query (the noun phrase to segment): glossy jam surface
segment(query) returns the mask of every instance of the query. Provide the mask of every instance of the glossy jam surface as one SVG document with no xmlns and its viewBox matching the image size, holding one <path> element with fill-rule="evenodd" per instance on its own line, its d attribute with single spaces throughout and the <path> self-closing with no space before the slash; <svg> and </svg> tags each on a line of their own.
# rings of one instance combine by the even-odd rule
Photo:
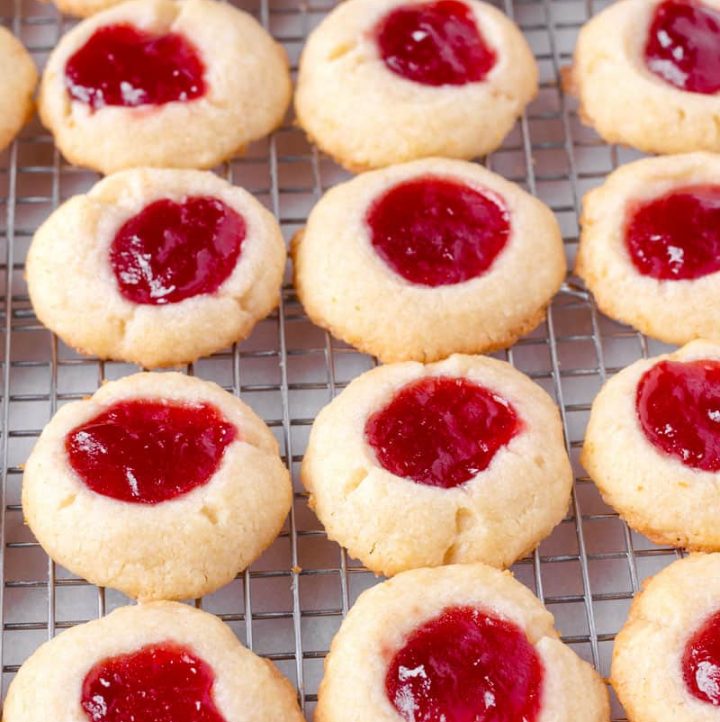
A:
<svg viewBox="0 0 720 722">
<path fill-rule="evenodd" d="M 720 705 L 720 611 L 708 618 L 705 622 L 689 639 L 685 647 L 682 660 L 682 671 L 685 684 L 690 693 L 698 699 L 716 706 Z"/>
<path fill-rule="evenodd" d="M 110 260 L 120 292 L 127 299 L 138 304 L 161 305 L 175 303 L 196 295 L 212 293 L 230 276 L 238 261 L 246 234 L 246 225 L 242 216 L 218 199 L 209 197 L 190 197 L 180 204 L 167 199 L 155 201 L 124 223 L 115 236 L 110 249 Z"/>
<path fill-rule="evenodd" d="M 674 280 L 695 279 L 720 270 L 720 186 L 705 185 L 678 189 L 631 209 L 625 228 L 625 241 L 634 266 L 642 274 L 660 280 Z"/>
<path fill-rule="evenodd" d="M 99 27 L 90 37 L 68 60 L 65 67 L 65 85 L 71 97 L 97 110 L 106 106 L 123 106 L 160 105 L 175 101 L 188 101 L 202 97 L 207 90 L 204 78 L 205 68 L 199 52 L 185 36 L 175 33 L 153 35 L 130 24 L 116 24 Z"/>
<path fill-rule="evenodd" d="M 507 444 L 521 430 L 522 424 L 511 404 L 488 389 L 461 378 L 430 377 L 408 384 L 398 392 L 388 405 L 370 416 L 365 425 L 366 440 L 373 449 L 380 464 L 393 474 L 422 484 L 445 488 L 452 488 L 464 483 L 489 466 L 498 450 Z"/>
<path fill-rule="evenodd" d="M 169 642 L 142 647 L 138 651 L 102 660 L 90 670 L 83 681 L 81 705 L 87 719 L 93 722 L 226 722 L 215 705 L 212 692 L 215 676 L 211 667 L 188 648 Z"/>
<path fill-rule="evenodd" d="M 645 63 L 650 71 L 668 83 L 683 90 L 705 94 L 714 94 L 720 90 L 720 12 L 696 0 L 666 0 L 656 7 L 648 33 L 645 49 Z"/>
<path fill-rule="evenodd" d="M 380 21 L 375 29 L 375 36 L 382 60 L 392 72 L 408 80 L 430 86 L 453 85 L 462 85 L 483 80 L 496 63 L 496 54 L 486 43 L 468 6 L 458 0 L 438 0 L 434 2 L 401 6 L 393 10 Z"/>
<path fill-rule="evenodd" d="M 398 184 L 376 199 L 369 208 L 366 218 L 372 244 L 376 252 L 393 271 L 412 283 L 433 287 L 460 283 L 476 277 L 487 271 L 506 245 L 510 234 L 510 218 L 500 199 L 488 192 L 481 192 L 461 183 L 437 177 L 424 177 Z"/>
<path fill-rule="evenodd" d="M 155 504 L 176 498 L 209 481 L 221 462 L 225 449 L 238 435 L 236 427 L 226 421 L 215 407 L 208 404 L 188 405 L 146 400 L 131 400 L 114 404 L 96 417 L 76 428 L 66 436 L 65 446 L 71 466 L 87 486 L 96 493 L 122 501 L 144 504 Z"/>
<path fill-rule="evenodd" d="M 691 467 L 711 472 L 720 471 L 720 361 L 712 360 L 684 362 L 663 361 L 654 365 L 642 377 L 637 387 L 636 408 L 642 429 L 651 443 L 664 452 L 679 459 Z"/>
<path fill-rule="evenodd" d="M 533 722 L 538 718 L 542 697 L 543 669 L 541 660 L 521 629 L 512 623 L 483 613 L 471 607 L 452 607 L 415 630 L 392 660 L 386 675 L 386 692 L 390 701 L 404 719 L 413 722 Z"/>
</svg>

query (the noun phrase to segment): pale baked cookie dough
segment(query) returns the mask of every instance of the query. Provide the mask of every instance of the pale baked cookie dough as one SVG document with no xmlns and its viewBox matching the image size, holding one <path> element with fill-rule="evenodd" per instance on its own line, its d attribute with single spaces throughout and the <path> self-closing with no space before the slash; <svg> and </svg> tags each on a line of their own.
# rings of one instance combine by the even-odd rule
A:
<svg viewBox="0 0 720 722">
<path fill-rule="evenodd" d="M 547 393 L 507 363 L 486 357 L 455 355 L 444 361 L 426 366 L 413 362 L 380 366 L 357 378 L 319 414 L 313 426 L 301 471 L 302 481 L 310 493 L 310 504 L 330 536 L 377 574 L 391 575 L 410 568 L 460 562 L 482 562 L 505 568 L 535 548 L 562 519 L 568 508 L 573 477 L 566 452 L 558 410 Z M 443 450 L 413 466 L 392 466 L 379 457 L 386 445 L 404 441 L 413 432 L 412 418 L 373 437 L 368 435 L 374 417 L 398 398 L 398 394 L 420 383 L 429 397 L 436 392 L 427 384 L 436 381 L 478 385 L 493 395 L 498 404 L 474 412 L 461 409 L 472 397 L 428 408 L 416 403 L 407 414 L 421 418 L 419 432 L 436 422 L 454 430 L 451 438 L 439 442 Z M 492 445 L 492 428 L 478 426 L 468 433 L 478 414 L 483 419 L 510 414 L 498 430 L 515 428 L 495 450 L 486 467 L 476 472 L 475 458 L 466 452 L 474 443 Z M 438 428 L 414 443 L 410 437 L 411 456 L 422 456 L 422 446 L 443 432 Z M 458 437 L 457 454 L 449 465 L 446 458 L 457 452 L 450 448 Z M 454 485 L 444 489 L 439 478 L 449 479 Z"/>
<path fill-rule="evenodd" d="M 643 590 L 634 601 L 627 621 L 615 640 L 611 674 L 611 682 L 631 722 L 714 722 L 718 717 L 720 659 L 718 652 L 720 645 L 720 554 L 696 554 L 674 562 L 646 583 Z M 705 645 L 699 637 L 705 636 Z"/>
<path fill-rule="evenodd" d="M 359 722 L 366 720 L 387 722 L 471 719 L 489 719 L 525 719 L 529 722 L 606 722 L 610 719 L 607 692 L 599 675 L 559 639 L 552 616 L 532 593 L 509 574 L 478 563 L 409 571 L 364 592 L 354 604 L 332 643 L 320 689 L 315 717 L 318 722 Z M 388 674 L 399 654 L 418 630 L 453 608 L 477 610 L 478 615 L 487 615 L 498 626 L 511 625 L 524 643 L 516 644 L 523 657 L 533 657 L 542 669 L 535 713 L 520 717 L 500 708 L 493 715 L 492 704 L 502 705 L 507 692 L 521 696 L 529 675 L 527 666 L 520 667 L 520 653 L 505 659 L 497 647 L 489 646 L 485 655 L 471 634 L 456 641 L 449 633 L 434 647 L 438 657 L 414 668 L 399 667 L 399 678 L 409 683 L 398 701 L 405 712 L 401 714 L 386 692 Z M 471 680 L 472 673 L 461 678 L 467 685 L 451 687 L 455 664 L 476 664 L 489 670 L 485 680 Z M 456 716 L 452 713 L 477 694 L 471 682 L 486 683 L 484 704 Z M 423 714 L 421 705 L 438 701 L 434 715 Z M 406 693 L 421 686 L 418 677 L 427 685 L 418 698 Z M 437 700 L 434 691 L 448 692 L 448 687 L 454 691 Z M 449 663 L 442 669 L 445 653 Z M 449 710 L 440 705 L 449 701 Z"/>
<path fill-rule="evenodd" d="M 209 691 L 197 686 L 203 719 L 214 719 L 229 722 L 254 722 L 259 719 L 269 722 L 303 722 L 293 687 L 271 662 L 255 655 L 241 644 L 230 628 L 215 616 L 189 606 L 171 602 L 157 602 L 136 606 L 121 607 L 104 617 L 69 629 L 42 645 L 21 667 L 9 688 L 3 711 L 4 722 L 32 722 L 57 719 L 66 722 L 83 722 L 122 719 L 122 711 L 141 708 L 146 715 L 168 713 L 161 705 L 167 701 L 170 710 L 191 719 L 198 713 L 191 705 L 195 700 L 190 689 L 172 682 L 184 674 L 191 679 L 198 668 L 209 684 Z M 158 698 L 150 693 L 143 702 L 141 684 L 131 687 L 136 696 L 122 694 L 124 682 L 133 680 L 133 665 L 100 683 L 102 699 L 85 700 L 83 685 L 104 662 L 118 662 L 156 646 L 180 648 L 187 656 L 180 662 L 181 672 L 159 663 L 149 670 L 149 680 L 161 690 Z M 109 698 L 117 706 L 104 709 L 97 705 Z"/>
<path fill-rule="evenodd" d="M 593 402 L 581 457 L 581 462 L 607 502 L 635 529 L 657 543 L 705 551 L 720 550 L 720 470 L 708 470 L 701 465 L 707 462 L 718 466 L 714 451 L 717 440 L 715 400 L 720 392 L 720 345 L 711 342 L 693 341 L 675 352 L 635 362 L 608 381 Z M 672 395 L 659 385 L 659 394 L 647 395 L 649 406 L 655 408 L 658 404 L 664 417 L 647 416 L 650 426 L 646 427 L 640 416 L 637 403 L 639 386 L 648 372 L 663 373 L 663 364 L 684 363 L 702 361 L 714 367 L 711 386 L 703 393 L 702 380 L 691 379 L 681 388 L 673 384 L 676 393 Z M 671 453 L 656 444 L 646 432 L 646 428 L 654 428 L 653 418 L 665 418 L 671 427 L 659 430 L 672 444 L 672 438 L 678 438 L 677 453 Z M 703 437 L 705 445 L 698 441 L 685 448 L 677 430 L 679 425 L 697 426 L 699 419 L 705 424 L 696 432 Z M 664 405 L 675 398 L 677 404 L 668 411 Z M 646 388 L 649 393 L 656 388 L 652 379 Z"/>
<path fill-rule="evenodd" d="M 455 353 L 475 353 L 506 347 L 544 320 L 546 307 L 564 279 L 566 266 L 560 229 L 550 209 L 516 185 L 476 164 L 444 159 L 425 159 L 364 174 L 327 192 L 310 213 L 307 226 L 293 241 L 295 283 L 301 302 L 312 321 L 348 343 L 387 362 L 405 360 L 434 361 Z M 375 250 L 368 216 L 375 203 L 405 184 L 428 179 L 451 183 L 478 192 L 499 205 L 509 226 L 505 242 L 488 267 L 466 280 L 433 286 L 411 281 L 394 270 Z M 450 271 L 462 271 L 467 239 L 458 238 L 456 246 L 443 232 L 441 220 L 437 239 L 418 234 L 408 256 L 425 253 L 438 239 L 445 249 L 428 266 L 430 273 L 450 256 L 454 261 Z M 406 216 L 398 212 L 395 219 L 412 226 L 416 218 L 433 222 L 447 212 L 441 208 L 436 214 L 429 199 L 425 211 L 416 204 Z"/>
<path fill-rule="evenodd" d="M 645 51 L 649 30 L 658 7 L 668 0 L 618 0 L 594 17 L 581 29 L 576 46 L 573 71 L 573 83 L 579 96 L 581 117 L 597 131 L 606 142 L 626 144 L 650 153 L 680 153 L 697 150 L 720 151 L 720 93 L 691 92 L 671 83 L 648 68 L 645 59 Z M 720 12 L 720 0 L 703 0 L 699 4 L 715 13 Z M 668 66 L 666 74 L 683 77 L 681 72 Z M 658 43 L 670 43 L 669 35 L 661 33 Z M 683 48 L 677 47 L 678 54 L 683 57 Z"/>
<path fill-rule="evenodd" d="M 207 594 L 231 581 L 238 572 L 248 566 L 277 537 L 291 504 L 290 478 L 278 454 L 278 445 L 271 431 L 246 404 L 214 384 L 176 373 L 156 374 L 143 372 L 102 386 L 91 398 L 63 406 L 44 429 L 25 466 L 22 495 L 25 519 L 42 546 L 54 560 L 98 586 L 110 586 L 140 600 L 193 598 Z M 156 503 L 140 503 L 123 488 L 124 499 L 91 489 L 73 464 L 67 445 L 67 437 L 118 405 L 145 400 L 184 407 L 210 406 L 235 431 L 206 482 L 190 488 L 183 487 L 179 495 L 163 498 L 163 490 L 183 483 L 185 472 L 162 472 L 158 485 L 160 496 Z M 150 437 L 148 461 L 167 453 L 186 453 L 175 443 L 164 446 Z M 124 473 L 131 488 L 139 472 L 133 468 Z M 90 451 L 99 446 L 90 439 Z M 112 458 L 106 464 L 119 468 Z M 172 454 L 167 461 L 180 463 Z M 101 480 L 95 471 L 94 484 Z"/>
<path fill-rule="evenodd" d="M 187 363 L 247 337 L 256 323 L 277 307 L 287 254 L 279 227 L 273 216 L 247 192 L 208 172 L 150 169 L 123 171 L 103 179 L 86 194 L 73 197 L 57 209 L 37 231 L 28 254 L 26 269 L 29 292 L 37 317 L 68 344 L 85 353 L 137 363 L 147 368 Z M 123 293 L 120 282 L 123 273 L 116 273 L 110 259 L 114 240 L 121 228 L 152 204 L 161 200 L 180 204 L 192 197 L 217 199 L 241 216 L 245 224 L 245 235 L 235 267 L 215 291 L 197 293 L 176 302 L 160 303 L 164 289 L 157 290 L 157 298 L 137 302 Z M 132 266 L 144 267 L 143 253 Z M 163 284 L 156 279 L 150 279 L 150 288 Z M 198 260 L 197 250 L 189 249 L 187 253 Z M 197 261 L 198 274 L 207 265 Z"/>
<path fill-rule="evenodd" d="M 495 7 L 476 0 L 463 0 L 457 3 L 467 9 L 489 50 L 495 54 L 495 63 L 482 80 L 459 84 L 428 85 L 402 76 L 390 70 L 382 58 L 376 38 L 376 27 L 392 12 L 400 8 L 443 4 L 430 0 L 349 0 L 338 5 L 310 35 L 301 58 L 295 103 L 298 122 L 316 144 L 341 164 L 353 170 L 363 170 L 435 155 L 467 159 L 487 154 L 498 147 L 537 92 L 538 72 L 531 50 L 518 27 Z M 412 35 L 412 43 L 419 36 L 443 37 L 421 25 Z M 435 59 L 453 53 L 428 52 Z"/>
<path fill-rule="evenodd" d="M 65 35 L 50 55 L 41 83 L 39 110 L 43 124 L 53 133 L 58 148 L 71 163 L 89 167 L 104 173 L 140 166 L 195 168 L 210 168 L 242 151 L 247 144 L 268 134 L 281 123 L 290 99 L 291 85 L 287 59 L 283 50 L 254 18 L 229 4 L 210 0 L 131 0 L 101 12 L 82 22 Z M 96 108 L 70 95 L 65 75 L 67 62 L 100 28 L 128 24 L 150 35 L 179 34 L 195 48 L 204 68 L 205 93 L 189 100 L 174 100 L 161 105 L 143 104 L 132 107 L 106 105 Z"/>
<path fill-rule="evenodd" d="M 669 343 L 682 344 L 698 338 L 720 339 L 720 263 L 712 264 L 713 259 L 718 257 L 718 249 L 711 245 L 712 238 L 719 239 L 717 216 L 708 215 L 706 227 L 687 215 L 685 208 L 676 212 L 677 220 L 675 231 L 688 232 L 688 238 L 674 238 L 667 234 L 666 265 L 680 271 L 693 255 L 682 250 L 682 240 L 693 241 L 707 259 L 704 264 L 709 272 L 693 278 L 664 278 L 648 271 L 661 257 L 661 249 L 654 251 L 649 246 L 660 244 L 664 237 L 646 245 L 655 257 L 639 268 L 633 260 L 628 240 L 628 230 L 638 208 L 671 194 L 699 188 L 715 187 L 711 208 L 720 207 L 720 155 L 700 152 L 675 156 L 644 159 L 623 166 L 609 175 L 603 184 L 586 195 L 583 202 L 580 240 L 576 270 L 593 294 L 600 309 L 611 318 L 631 325 L 648 335 Z"/>
<path fill-rule="evenodd" d="M 123 2 L 125 0 L 52 0 L 53 4 L 64 14 L 72 15 L 84 18 Z"/>
<path fill-rule="evenodd" d="M 34 110 L 34 104 L 32 98 L 38 78 L 38 74 L 34 62 L 25 47 L 5 28 L 0 25 L 0 68 L 7 69 L 0 74 L 0 151 L 4 150 L 11 142 L 23 126 L 30 118 Z"/>
</svg>

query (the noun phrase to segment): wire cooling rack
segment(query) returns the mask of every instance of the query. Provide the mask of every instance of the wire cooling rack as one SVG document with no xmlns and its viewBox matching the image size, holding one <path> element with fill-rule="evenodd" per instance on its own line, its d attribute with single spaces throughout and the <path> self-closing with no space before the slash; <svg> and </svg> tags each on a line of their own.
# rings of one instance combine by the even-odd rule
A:
<svg viewBox="0 0 720 722">
<path fill-rule="evenodd" d="M 285 285 L 279 310 L 257 327 L 249 340 L 186 368 L 187 372 L 215 381 L 242 397 L 273 427 L 295 480 L 295 504 L 282 534 L 258 562 L 224 589 L 194 603 L 222 617 L 249 647 L 275 662 L 295 684 L 307 716 L 311 720 L 324 657 L 344 614 L 360 592 L 378 581 L 325 537 L 296 478 L 313 416 L 350 380 L 373 365 L 373 360 L 334 340 L 306 319 L 289 282 Z M 3 306 L 1 440 L 2 467 L 0 599 L 3 694 L 17 669 L 38 645 L 62 630 L 129 602 L 117 592 L 98 589 L 50 562 L 23 523 L 20 501 L 21 467 L 42 428 L 60 404 L 92 394 L 103 379 L 114 379 L 136 371 L 137 367 L 85 358 L 68 349 L 38 323 L 30 306 L 23 277 L 24 258 L 35 228 L 60 202 L 96 183 L 97 175 L 65 164 L 36 118 L 0 160 L 0 279 Z M 604 504 L 577 461 L 591 401 L 605 378 L 639 357 L 662 352 L 665 348 L 599 315 L 579 282 L 571 276 L 553 303 L 545 324 L 499 357 L 507 359 L 550 392 L 560 404 L 567 442 L 577 478 L 569 515 L 531 557 L 518 563 L 513 570 L 552 610 L 565 641 L 607 676 L 613 639 L 642 580 L 672 561 L 678 553 L 635 534 Z M 501 148 L 485 161 L 489 168 L 519 183 L 550 205 L 560 221 L 570 262 L 574 263 L 581 196 L 617 165 L 633 158 L 629 151 L 605 145 L 579 121 L 574 100 L 563 94 L 560 71 L 569 64 L 578 29 L 602 5 L 591 0 L 499 0 L 498 5 L 519 23 L 534 50 L 541 72 L 541 93 Z M 279 131 L 218 172 L 249 190 L 277 215 L 287 239 L 302 226 L 309 211 L 325 189 L 349 176 L 310 146 L 290 119 Z M 294 69 L 306 35 L 336 3 L 330 0 L 238 0 L 237 5 L 254 14 L 287 48 Z M 41 67 L 60 35 L 72 25 L 50 6 L 33 0 L 0 0 L 0 20 L 20 37 Z M 623 711 L 613 699 L 613 719 L 623 719 Z"/>
</svg>

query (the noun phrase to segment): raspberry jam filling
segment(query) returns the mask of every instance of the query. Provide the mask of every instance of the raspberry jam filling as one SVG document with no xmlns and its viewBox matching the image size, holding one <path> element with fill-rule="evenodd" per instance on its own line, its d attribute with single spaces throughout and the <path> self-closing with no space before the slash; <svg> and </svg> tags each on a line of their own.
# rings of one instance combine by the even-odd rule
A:
<svg viewBox="0 0 720 722">
<path fill-rule="evenodd" d="M 114 24 L 98 28 L 78 51 L 68 59 L 65 68 L 65 85 L 71 97 L 97 110 L 106 106 L 123 106 L 160 105 L 176 101 L 190 101 L 205 95 L 207 89 L 204 77 L 205 68 L 198 49 L 183 35 L 172 32 L 160 35 L 151 34 L 130 24 Z"/>
<path fill-rule="evenodd" d="M 104 659 L 91 668 L 83 681 L 81 697 L 81 707 L 90 722 L 225 722 L 213 700 L 213 687 L 215 676 L 211 667 L 188 648 L 171 642 L 144 646 L 135 652 Z"/>
<path fill-rule="evenodd" d="M 491 616 L 471 607 L 449 607 L 439 616 L 416 629 L 391 661 L 386 677 L 386 692 L 389 700 L 403 718 L 411 722 L 534 722 L 539 716 L 544 671 L 540 658 L 522 630 L 511 622 Z"/>
<path fill-rule="evenodd" d="M 129 301 L 140 304 L 161 305 L 179 302 L 194 295 L 214 293 L 231 274 L 237 264 L 246 235 L 246 225 L 242 216 L 218 199 L 209 197 L 190 197 L 180 203 L 165 199 L 154 202 L 126 222 L 117 233 L 110 248 L 110 260 L 120 292 Z"/>
<path fill-rule="evenodd" d="M 369 417 L 365 426 L 366 441 L 373 449 L 380 464 L 393 474 L 422 484 L 444 488 L 452 488 L 464 483 L 489 466 L 498 450 L 508 444 L 513 437 L 521 431 L 522 424 L 511 404 L 488 389 L 461 378 L 432 377 L 413 382 L 402 388 L 386 406 Z"/>
<path fill-rule="evenodd" d="M 717 612 L 708 619 L 690 638 L 686 644 L 682 659 L 682 671 L 685 684 L 690 693 L 698 699 L 716 706 L 720 705 L 720 612 Z"/>
<path fill-rule="evenodd" d="M 462 183 L 436 177 L 425 177 L 404 182 L 395 186 L 376 199 L 369 208 L 366 218 L 372 245 L 376 252 L 393 271 L 412 283 L 432 287 L 461 283 L 479 276 L 489 269 L 507 243 L 510 233 L 509 215 L 500 199 L 486 190 L 482 192 Z"/>
<path fill-rule="evenodd" d="M 688 362 L 663 361 L 654 365 L 643 375 L 637 387 L 636 406 L 639 420 L 644 433 L 654 446 L 691 467 L 711 472 L 720 471 L 720 360 L 699 360 Z"/>
<path fill-rule="evenodd" d="M 654 74 L 673 86 L 687 91 L 705 94 L 716 94 L 720 89 L 720 11 L 693 0 L 666 0 L 656 7 L 648 33 L 645 49 L 645 66 Z"/>
<path fill-rule="evenodd" d="M 431 86 L 452 85 L 456 86 L 482 81 L 494 66 L 497 59 L 496 54 L 485 41 L 468 6 L 458 0 L 438 0 L 431 2 L 401 6 L 388 13 L 377 25 L 374 32 L 380 55 L 387 68 L 404 79 Z"/>
<path fill-rule="evenodd" d="M 215 407 L 209 404 L 190 405 L 144 400 L 131 400 L 116 403 L 94 418 L 71 431 L 65 439 L 65 447 L 71 467 L 93 492 L 118 500 L 143 504 L 155 504 L 173 499 L 207 483 L 220 465 L 226 447 L 239 436 L 236 427 L 226 421 Z"/>
<path fill-rule="evenodd" d="M 634 265 L 641 274 L 660 280 L 696 279 L 720 270 L 720 185 L 699 185 L 673 191 L 636 207 L 631 210 L 625 229 L 625 242 Z"/>
</svg>

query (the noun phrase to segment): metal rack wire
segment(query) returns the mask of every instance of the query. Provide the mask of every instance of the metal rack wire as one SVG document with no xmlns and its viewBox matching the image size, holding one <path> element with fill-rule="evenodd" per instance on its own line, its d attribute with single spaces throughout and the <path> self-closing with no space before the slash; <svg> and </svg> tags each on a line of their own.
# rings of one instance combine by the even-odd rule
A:
<svg viewBox="0 0 720 722">
<path fill-rule="evenodd" d="M 2 489 L 0 528 L 0 652 L 3 692 L 20 664 L 39 644 L 63 629 L 95 617 L 128 601 L 116 592 L 97 589 L 50 562 L 21 521 L 20 490 L 23 463 L 41 429 L 60 404 L 92 394 L 100 382 L 138 370 L 131 366 L 82 357 L 65 347 L 36 321 L 22 280 L 24 256 L 35 228 L 62 200 L 91 186 L 98 178 L 92 173 L 66 165 L 49 137 L 35 120 L 0 158 L 0 276 L 3 300 L 1 425 Z M 590 404 L 604 378 L 636 359 L 665 349 L 599 314 L 582 287 L 571 277 L 555 300 L 544 325 L 501 355 L 552 393 L 559 404 L 577 480 L 569 515 L 533 556 L 517 564 L 514 571 L 552 610 L 566 642 L 607 675 L 613 638 L 641 581 L 674 559 L 678 552 L 654 545 L 629 530 L 603 502 L 577 462 Z M 296 480 L 295 503 L 284 532 L 256 564 L 226 588 L 195 603 L 225 619 L 249 647 L 276 662 L 295 684 L 308 718 L 312 716 L 324 655 L 343 616 L 359 593 L 377 580 L 325 537 Z M 535 52 L 541 72 L 541 92 L 502 148 L 485 161 L 490 168 L 525 186 L 551 206 L 560 220 L 570 261 L 574 261 L 581 196 L 632 154 L 603 144 L 579 122 L 573 99 L 562 93 L 561 70 L 569 64 L 577 30 L 603 4 L 589 0 L 498 0 L 498 5 L 519 23 Z M 187 372 L 218 382 L 250 403 L 273 428 L 295 479 L 314 414 L 373 360 L 336 341 L 307 321 L 288 282 L 277 314 L 260 324 L 248 341 L 187 368 Z M 290 121 L 274 135 L 222 169 L 230 180 L 249 189 L 278 216 L 287 239 L 298 229 L 323 191 L 348 175 L 311 147 Z M 237 5 L 254 14 L 286 47 L 294 66 L 307 33 L 336 2 L 332 0 L 237 0 Z M 61 18 L 52 6 L 30 0 L 0 0 L 0 21 L 13 29 L 41 64 L 71 21 Z M 622 711 L 614 701 L 613 718 L 622 719 Z"/>
</svg>

